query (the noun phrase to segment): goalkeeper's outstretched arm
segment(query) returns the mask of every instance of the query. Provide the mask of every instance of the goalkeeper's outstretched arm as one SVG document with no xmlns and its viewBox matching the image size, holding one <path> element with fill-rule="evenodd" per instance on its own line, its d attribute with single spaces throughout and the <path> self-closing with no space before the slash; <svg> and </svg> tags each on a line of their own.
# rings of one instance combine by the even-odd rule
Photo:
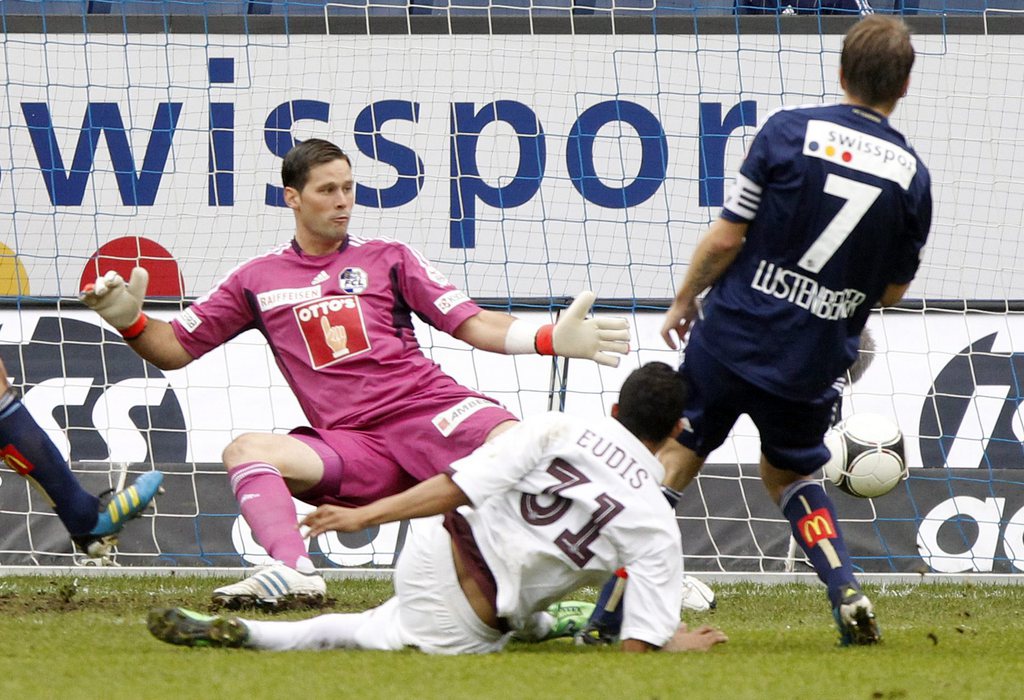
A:
<svg viewBox="0 0 1024 700">
<path fill-rule="evenodd" d="M 558 355 L 571 358 L 588 359 L 607 366 L 617 366 L 622 355 L 628 354 L 630 337 L 629 325 L 627 319 L 614 317 L 586 317 L 596 299 L 593 291 L 583 291 L 560 316 L 557 323 L 539 326 L 503 313 L 484 310 L 463 322 L 456 330 L 455 337 L 479 349 L 508 354 L 525 354 Z"/>
<path fill-rule="evenodd" d="M 124 337 L 132 349 L 142 358 L 163 370 L 171 370 L 183 367 L 194 359 L 178 341 L 170 324 L 162 320 L 150 318 L 141 311 L 148 284 L 148 273 L 143 267 L 136 267 L 127 282 L 116 272 L 108 272 L 81 291 L 80 298 L 85 305 L 91 308 Z"/>
</svg>

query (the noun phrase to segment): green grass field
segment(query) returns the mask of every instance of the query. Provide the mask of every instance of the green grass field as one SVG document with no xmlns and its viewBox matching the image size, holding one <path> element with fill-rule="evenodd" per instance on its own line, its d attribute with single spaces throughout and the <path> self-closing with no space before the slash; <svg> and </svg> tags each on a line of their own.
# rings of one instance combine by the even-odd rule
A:
<svg viewBox="0 0 1024 700">
<path fill-rule="evenodd" d="M 512 645 L 506 653 L 484 657 L 437 658 L 409 650 L 399 653 L 338 651 L 273 653 L 238 650 L 179 648 L 151 638 L 143 622 L 150 607 L 184 605 L 207 611 L 209 590 L 222 582 L 218 578 L 168 577 L 13 577 L 0 579 L 0 699 L 142 698 L 412 698 L 805 698 L 812 699 L 957 698 L 999 699 L 1024 697 L 1020 675 L 1024 657 L 1024 587 L 940 584 L 867 586 L 883 627 L 883 645 L 867 648 L 839 648 L 821 588 L 799 585 L 758 586 L 747 584 L 716 586 L 718 610 L 687 616 L 691 625 L 709 623 L 725 629 L 731 640 L 708 653 L 625 655 L 614 649 L 577 648 L 564 639 L 539 645 Z M 328 582 L 331 611 L 357 611 L 380 602 L 392 593 L 388 581 L 349 580 Z M 303 617 L 309 612 L 289 612 L 279 617 Z"/>
</svg>

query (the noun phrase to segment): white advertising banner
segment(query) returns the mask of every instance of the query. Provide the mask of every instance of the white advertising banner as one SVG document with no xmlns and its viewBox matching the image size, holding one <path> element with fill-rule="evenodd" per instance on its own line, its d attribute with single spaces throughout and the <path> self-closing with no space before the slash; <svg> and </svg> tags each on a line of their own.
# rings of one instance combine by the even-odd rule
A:
<svg viewBox="0 0 1024 700">
<path fill-rule="evenodd" d="M 266 555 L 240 516 L 220 463 L 221 450 L 236 436 L 251 431 L 287 431 L 305 420 L 258 333 L 247 333 L 178 371 L 163 372 L 147 365 L 89 310 L 0 310 L 0 356 L 33 415 L 73 463 L 87 490 L 100 492 L 127 462 L 135 474 L 155 465 L 165 472 L 166 495 L 160 497 L 156 516 L 143 527 L 129 528 L 121 542 L 121 562 L 142 566 L 234 566 L 266 563 Z M 843 413 L 873 411 L 896 417 L 903 431 L 911 477 L 891 493 L 874 500 L 856 498 L 834 491 L 855 562 L 867 572 L 913 571 L 1007 573 L 1023 568 L 1022 529 L 1024 322 L 1020 314 L 886 312 L 872 316 L 869 327 L 877 349 L 866 375 L 844 396 Z M 756 485 L 758 442 L 750 422 L 742 418 L 723 447 L 711 455 L 699 481 L 685 493 L 678 510 L 690 571 L 782 571 L 789 542 L 790 527 Z M 488 393 L 522 415 L 561 406 L 557 378 L 552 391 L 552 359 L 533 356 L 507 357 L 473 350 L 425 326 L 416 327 L 427 352 L 459 381 Z M 67 535 L 42 498 L 12 471 L 0 471 L 0 565 L 66 564 L 71 557 Z M 625 375 L 639 364 L 655 360 L 677 363 L 679 353 L 663 348 L 658 333 L 662 315 L 651 313 L 634 316 L 634 352 L 615 370 L 576 360 L 559 374 L 567 379 L 564 410 L 596 416 L 607 412 Z M 348 535 L 329 533 L 310 543 L 318 567 L 391 566 L 408 533 L 408 522 Z M 170 318 L 169 312 L 153 311 L 155 317 Z M 311 506 L 295 501 L 301 514 Z"/>
<path fill-rule="evenodd" d="M 758 124 L 778 106 L 837 100 L 838 35 L 351 36 L 279 35 L 26 35 L 4 43 L 0 75 L 5 94 L 0 119 L 0 260 L 20 296 L 72 297 L 95 270 L 91 259 L 160 261 L 171 271 L 153 277 L 158 292 L 197 297 L 236 264 L 290 238 L 293 216 L 281 206 L 280 158 L 294 142 L 315 136 L 333 139 L 351 153 L 358 181 L 354 233 L 394 237 L 412 244 L 476 298 L 569 296 L 588 286 L 605 298 L 664 298 L 670 296 L 704 227 L 717 213 L 723 194 Z M 1013 158 L 1023 106 L 1017 59 L 1024 51 L 1021 36 L 920 36 L 911 92 L 892 117 L 931 169 L 936 221 L 913 298 L 1024 299 L 1024 258 L 1019 242 L 1024 184 L 1021 160 Z"/>
<path fill-rule="evenodd" d="M 217 463 L 224 447 L 242 432 L 284 432 L 306 421 L 259 334 L 251 331 L 180 370 L 163 372 L 142 362 L 109 328 L 103 329 L 93 312 L 0 311 L 0 354 L 32 413 L 66 455 L 75 460 L 174 463 L 188 462 Z M 894 417 L 903 429 L 908 466 L 986 470 L 1024 468 L 1024 315 L 888 311 L 873 316 L 868 326 L 877 347 L 865 377 L 846 391 L 843 412 L 879 412 Z M 435 361 L 460 382 L 495 397 L 519 416 L 562 407 L 558 380 L 552 393 L 552 359 L 533 356 L 508 357 L 474 350 L 417 322 L 417 335 Z M 615 370 L 575 359 L 568 369 L 563 409 L 582 415 L 606 415 L 625 376 L 641 363 L 659 360 L 676 366 L 680 354 L 666 348 L 659 335 L 661 314 L 634 316 L 634 351 Z M 743 417 L 724 446 L 710 456 L 711 464 L 757 464 L 760 447 L 754 427 Z M 524 314 L 540 323 L 549 316 Z"/>
</svg>

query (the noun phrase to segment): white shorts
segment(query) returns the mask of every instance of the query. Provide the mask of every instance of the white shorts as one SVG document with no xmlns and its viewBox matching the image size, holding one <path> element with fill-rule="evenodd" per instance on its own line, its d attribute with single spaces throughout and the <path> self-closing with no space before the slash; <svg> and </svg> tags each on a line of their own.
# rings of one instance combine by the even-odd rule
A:
<svg viewBox="0 0 1024 700">
<path fill-rule="evenodd" d="M 441 516 L 414 521 L 397 565 L 394 580 L 397 602 L 392 609 L 406 645 L 418 647 L 424 652 L 434 654 L 480 654 L 500 651 L 511 636 L 485 625 L 473 610 L 459 584 L 453 560 L 451 536 L 443 527 Z"/>
<path fill-rule="evenodd" d="M 339 649 L 396 650 L 411 646 L 432 654 L 480 654 L 500 651 L 510 637 L 485 625 L 474 612 L 459 585 L 452 555 L 452 539 L 442 525 L 442 517 L 415 521 L 399 559 L 394 579 L 396 595 L 377 607 L 360 613 L 334 613 L 298 621 L 244 620 L 250 632 L 248 645 L 254 648 L 279 651 L 301 649 Z"/>
</svg>

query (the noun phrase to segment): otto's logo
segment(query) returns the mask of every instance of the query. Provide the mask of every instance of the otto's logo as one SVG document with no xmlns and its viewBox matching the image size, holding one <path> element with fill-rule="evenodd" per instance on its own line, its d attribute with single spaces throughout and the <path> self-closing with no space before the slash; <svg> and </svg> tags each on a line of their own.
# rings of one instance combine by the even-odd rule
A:
<svg viewBox="0 0 1024 700">
<path fill-rule="evenodd" d="M 837 538 L 836 528 L 827 509 L 822 508 L 811 512 L 798 521 L 798 530 L 808 547 L 812 547 L 822 540 Z"/>
<path fill-rule="evenodd" d="M 343 270 L 339 275 L 339 284 L 343 292 L 350 294 L 360 294 L 365 291 L 368 285 L 368 275 L 362 268 L 356 267 L 350 267 Z"/>
<path fill-rule="evenodd" d="M 370 346 L 358 296 L 331 296 L 294 306 L 293 311 L 309 354 L 311 366 L 316 370 L 368 351 Z"/>
</svg>

